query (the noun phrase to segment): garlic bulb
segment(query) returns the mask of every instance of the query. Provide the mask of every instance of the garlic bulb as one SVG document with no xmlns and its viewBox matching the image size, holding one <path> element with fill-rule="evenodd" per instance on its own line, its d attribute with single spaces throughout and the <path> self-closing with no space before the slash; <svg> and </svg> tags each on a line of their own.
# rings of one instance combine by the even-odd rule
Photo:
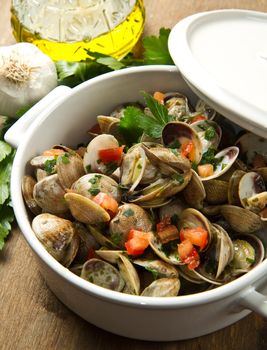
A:
<svg viewBox="0 0 267 350">
<path fill-rule="evenodd" d="M 41 52 L 35 45 L 28 43 L 19 43 L 5 47 L 0 47 L 0 114 L 11 117 L 16 118 L 16 112 L 23 107 L 27 105 L 32 105 L 42 98 L 50 91 L 56 87 L 57 83 L 57 74 L 54 62 L 46 55 Z"/>
</svg>

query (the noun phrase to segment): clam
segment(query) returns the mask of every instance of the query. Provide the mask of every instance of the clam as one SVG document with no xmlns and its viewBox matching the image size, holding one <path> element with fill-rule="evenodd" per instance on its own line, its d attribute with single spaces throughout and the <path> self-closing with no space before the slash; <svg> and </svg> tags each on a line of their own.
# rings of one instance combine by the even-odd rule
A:
<svg viewBox="0 0 267 350">
<path fill-rule="evenodd" d="M 105 248 L 97 250 L 94 252 L 102 259 L 112 264 L 117 264 L 119 258 L 120 260 L 120 256 L 126 252 L 122 250 L 112 250 L 104 249 Z"/>
<path fill-rule="evenodd" d="M 206 250 L 209 244 L 212 240 L 212 233 L 211 224 L 207 218 L 199 211 L 193 208 L 188 208 L 183 211 L 178 224 L 179 228 L 179 229 L 188 228 L 195 228 L 200 227 L 204 229 L 208 232 L 208 244 L 206 248 Z"/>
<path fill-rule="evenodd" d="M 259 215 L 258 215 L 247 209 L 232 205 L 224 204 L 223 206 L 222 204 L 220 210 L 221 214 L 230 225 L 234 231 L 241 233 L 249 233 L 254 232 L 261 229 L 263 225 L 263 223 Z"/>
<path fill-rule="evenodd" d="M 133 192 L 135 193 L 127 198 L 129 202 L 137 204 L 141 206 L 145 205 L 148 206 L 148 204 L 153 208 L 156 203 L 155 207 L 161 206 L 166 204 L 166 199 L 167 199 L 182 191 L 186 187 L 190 180 L 192 173 L 191 171 L 183 175 L 179 174 L 175 175 L 171 178 L 161 178 L 156 181 L 155 182 L 139 191 Z"/>
<path fill-rule="evenodd" d="M 125 282 L 127 289 L 127 293 L 130 294 L 139 295 L 140 293 L 140 280 L 137 272 L 135 268 L 128 258 L 120 253 L 119 259 L 117 261 L 120 273 L 122 277 Z"/>
<path fill-rule="evenodd" d="M 43 212 L 46 212 L 54 214 L 59 214 L 64 213 L 68 211 L 68 207 L 66 202 L 64 199 L 65 191 L 60 183 L 59 178 L 57 174 L 53 174 L 44 178 L 40 181 L 35 184 L 33 191 L 33 195 L 34 199 L 38 205 L 38 206 L 42 208 Z"/>
<path fill-rule="evenodd" d="M 196 131 L 187 124 L 182 122 L 173 121 L 166 124 L 162 131 L 162 140 L 164 145 L 170 148 L 179 149 L 185 144 L 192 141 L 193 147 L 190 153 L 190 160 L 197 164 L 200 162 L 202 155 L 202 144 L 200 139 Z"/>
<path fill-rule="evenodd" d="M 56 162 L 56 160 L 54 156 L 51 156 L 39 155 L 31 159 L 30 163 L 32 167 L 37 168 L 45 169 L 46 165 L 50 162 L 51 165 L 50 170 L 51 170 L 50 173 L 51 174 L 56 172 L 56 166 L 55 168 Z"/>
<path fill-rule="evenodd" d="M 264 258 L 265 254 L 265 250 L 262 242 L 256 235 L 248 234 L 238 234 L 240 235 L 235 235 L 235 239 L 233 240 L 234 252 L 234 256 L 232 262 L 230 263 L 231 273 L 232 276 L 236 276 L 247 272 L 260 263 Z"/>
<path fill-rule="evenodd" d="M 95 196 L 100 192 L 105 193 L 112 197 L 118 202 L 120 202 L 121 196 L 120 190 L 117 182 L 110 177 L 103 174 L 95 173 L 91 173 L 83 176 L 73 183 L 71 188 L 74 192 L 91 199 Z"/>
<path fill-rule="evenodd" d="M 72 215 L 76 220 L 86 224 L 97 224 L 110 221 L 110 216 L 106 210 L 92 200 L 81 195 L 76 193 L 69 192 L 64 195 L 64 198 L 70 210 Z"/>
<path fill-rule="evenodd" d="M 189 160 L 178 152 L 174 152 L 170 149 L 162 146 L 162 145 L 153 144 L 149 143 L 143 143 L 142 146 L 149 161 L 159 170 L 160 174 L 166 176 L 170 176 L 174 175 L 178 173 L 186 173 L 191 169 L 191 165 Z"/>
<path fill-rule="evenodd" d="M 92 139 L 90 143 L 88 144 L 87 149 L 84 155 L 83 161 L 83 165 L 86 172 L 95 172 L 107 174 L 111 172 L 111 171 L 112 170 L 107 167 L 107 165 L 102 162 L 99 158 L 99 151 L 104 149 L 108 149 L 115 148 L 119 147 L 119 144 L 117 140 L 114 136 L 106 134 L 101 134 Z"/>
<path fill-rule="evenodd" d="M 186 187 L 184 188 L 183 193 L 182 191 L 185 200 L 188 205 L 196 209 L 202 209 L 203 207 L 203 203 L 206 197 L 206 191 L 200 178 L 198 174 L 193 170 L 192 171 L 192 176 L 190 181 Z"/>
<path fill-rule="evenodd" d="M 174 266 L 163 261 L 158 259 L 148 259 L 150 260 L 144 259 L 136 259 L 132 261 L 135 264 L 143 267 L 147 270 L 149 271 L 153 274 L 154 278 L 170 277 L 174 277 L 178 278 L 178 271 Z"/>
<path fill-rule="evenodd" d="M 96 258 L 92 258 L 84 263 L 81 273 L 80 277 L 88 281 L 104 288 L 121 292 L 124 287 L 125 283 L 118 270 L 113 266 L 107 262 L 101 260 Z"/>
<path fill-rule="evenodd" d="M 207 103 L 200 99 L 199 99 L 196 104 L 195 106 L 195 110 L 197 114 L 197 115 L 201 115 L 200 114 L 205 116 L 210 120 L 214 119 L 214 116 L 215 118 L 217 112 L 212 108 L 206 104 Z"/>
<path fill-rule="evenodd" d="M 201 141 L 202 145 L 202 153 L 205 153 L 211 146 L 215 149 L 217 149 L 219 145 L 221 139 L 222 133 L 222 131 L 220 127 L 215 121 L 207 120 L 201 120 L 190 124 L 191 128 L 193 128 L 197 133 Z"/>
<path fill-rule="evenodd" d="M 51 214 L 44 213 L 35 217 L 32 222 L 32 228 L 36 236 L 43 245 L 46 250 L 59 262 L 66 267 L 70 266 L 76 255 L 79 247 L 79 237 L 76 231 L 74 226 L 71 221 L 63 219 Z"/>
<path fill-rule="evenodd" d="M 125 141 L 121 133 L 119 128 L 120 124 L 120 119 L 116 117 L 99 115 L 97 118 L 98 123 L 102 134 L 108 134 L 112 135 L 121 143 L 125 144 Z"/>
<path fill-rule="evenodd" d="M 204 181 L 203 184 L 205 189 L 206 197 L 206 202 L 209 204 L 213 205 L 227 203 L 228 199 L 228 182 L 220 180 L 221 179 L 211 179 L 208 181 Z"/>
<path fill-rule="evenodd" d="M 254 158 L 259 154 L 262 159 L 264 166 L 266 166 L 267 162 L 267 139 L 265 139 L 255 134 L 248 132 L 244 134 L 236 141 L 236 146 L 239 147 L 240 151 L 240 156 L 243 161 L 250 166 L 255 168 L 256 163 L 255 165 L 254 163 L 256 159 Z"/>
<path fill-rule="evenodd" d="M 33 196 L 33 190 L 36 183 L 35 179 L 33 177 L 26 175 L 24 175 L 22 181 L 22 189 L 23 197 L 25 201 L 27 206 L 33 214 L 37 215 L 41 213 L 41 209 L 38 205 Z"/>
<path fill-rule="evenodd" d="M 238 188 L 239 192 L 239 196 L 242 206 L 247 209 L 251 210 L 256 213 L 258 213 L 266 207 L 267 203 L 267 193 L 265 184 L 263 179 L 258 173 L 254 172 L 249 172 L 242 176 L 239 182 L 239 186 Z"/>
<path fill-rule="evenodd" d="M 109 229 L 111 237 L 116 237 L 116 242 L 120 248 L 124 248 L 124 244 L 131 229 L 141 230 L 142 231 L 147 232 L 151 231 L 152 227 L 152 222 L 150 217 L 146 211 L 138 205 L 126 203 L 120 206 L 116 215 L 110 222 Z"/>
<path fill-rule="evenodd" d="M 180 282 L 178 278 L 161 278 L 154 281 L 147 287 L 142 291 L 141 296 L 158 297 L 174 297 L 178 295 L 180 288 Z"/>
<path fill-rule="evenodd" d="M 239 153 L 239 149 L 235 146 L 231 146 L 222 150 L 215 155 L 215 159 L 219 160 L 218 161 L 218 162 L 215 169 L 213 174 L 207 177 L 201 177 L 202 181 L 207 181 L 221 176 L 228 171 L 235 162 L 236 159 Z"/>
<path fill-rule="evenodd" d="M 65 153 L 61 156 L 57 156 L 56 166 L 57 172 L 59 179 L 60 182 L 64 189 L 65 188 L 71 188 L 72 184 L 82 176 L 85 174 L 84 168 L 83 167 L 83 163 L 82 158 L 75 152 L 73 151 L 69 153 Z"/>
<path fill-rule="evenodd" d="M 167 244 L 162 244 L 158 237 L 155 235 L 153 235 L 150 241 L 150 246 L 156 255 L 165 262 L 172 265 L 179 265 L 183 263 L 179 259 L 177 247 L 177 242 L 173 241 Z"/>
<path fill-rule="evenodd" d="M 244 174 L 246 173 L 242 170 L 235 170 L 229 180 L 228 191 L 227 195 L 228 197 L 228 203 L 232 205 L 242 206 L 241 205 L 239 194 L 239 183 Z"/>
<path fill-rule="evenodd" d="M 168 111 L 168 114 L 174 116 L 177 120 L 181 118 L 183 116 L 189 115 L 190 112 L 188 104 L 188 100 L 187 97 L 180 93 L 176 92 L 169 92 L 164 94 L 164 98 L 163 102 Z"/>
<path fill-rule="evenodd" d="M 139 143 L 130 148 L 124 157 L 121 166 L 121 177 L 120 182 L 122 186 L 130 188 L 129 189 L 130 194 L 138 186 L 142 179 L 144 175 L 145 170 L 148 165 L 147 158 L 143 149 Z M 148 180 L 153 181 L 157 178 L 156 172 L 157 174 L 157 169 L 150 165 L 150 172 L 151 176 Z"/>
</svg>

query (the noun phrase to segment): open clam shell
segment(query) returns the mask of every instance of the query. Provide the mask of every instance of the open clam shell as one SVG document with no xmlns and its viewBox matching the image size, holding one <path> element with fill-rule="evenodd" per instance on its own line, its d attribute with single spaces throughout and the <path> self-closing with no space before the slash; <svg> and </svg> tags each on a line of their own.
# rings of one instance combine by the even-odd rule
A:
<svg viewBox="0 0 267 350">
<path fill-rule="evenodd" d="M 125 283 L 118 270 L 112 265 L 107 262 L 101 260 L 96 258 L 93 258 L 84 263 L 81 273 L 80 277 L 88 281 L 97 285 L 111 290 L 120 291 L 124 288 Z"/>
<path fill-rule="evenodd" d="M 139 276 L 135 268 L 128 258 L 122 254 L 120 254 L 118 259 L 117 262 L 121 276 L 125 282 L 127 289 L 127 293 L 130 294 L 139 295 L 140 293 L 140 281 Z"/>
<path fill-rule="evenodd" d="M 194 147 L 193 150 L 192 159 L 197 165 L 200 161 L 202 156 L 202 144 L 200 139 L 196 131 L 187 124 L 183 122 L 174 121 L 166 124 L 162 131 L 162 140 L 164 145 L 168 147 L 173 148 L 179 149 L 185 142 L 191 141 Z"/>
<path fill-rule="evenodd" d="M 33 191 L 34 187 L 37 182 L 36 181 L 33 177 L 26 175 L 24 175 L 22 181 L 22 189 L 23 197 L 25 201 L 27 206 L 33 214 L 37 215 L 41 213 L 42 210 L 41 209 L 38 205 L 36 201 L 33 196 Z"/>
<path fill-rule="evenodd" d="M 163 245 L 158 238 L 154 235 L 151 239 L 150 242 L 150 246 L 156 255 L 160 258 L 165 262 L 169 264 L 175 265 L 179 265 L 183 263 L 180 260 L 178 255 L 177 244 L 167 245 Z"/>
<path fill-rule="evenodd" d="M 239 183 L 242 177 L 246 174 L 245 171 L 241 170 L 238 170 L 234 171 L 229 181 L 227 197 L 228 197 L 228 203 L 232 205 L 242 206 L 241 205 L 239 194 Z"/>
<path fill-rule="evenodd" d="M 267 196 L 266 187 L 263 179 L 258 173 L 254 172 L 249 172 L 244 174 L 240 180 L 238 189 L 239 191 L 239 195 L 240 201 L 243 207 L 247 209 L 254 211 L 252 212 L 258 213 L 266 207 L 267 203 Z"/>
<path fill-rule="evenodd" d="M 188 103 L 188 100 L 186 96 L 178 92 L 166 92 L 165 95 L 163 102 L 168 111 L 168 115 L 169 114 L 176 117 L 178 119 L 177 120 L 183 116 L 188 115 L 189 115 L 190 111 Z"/>
<path fill-rule="evenodd" d="M 219 145 L 221 139 L 222 133 L 222 131 L 219 125 L 215 121 L 207 120 L 201 120 L 190 124 L 191 128 L 192 128 L 197 132 L 202 144 L 202 152 L 205 153 L 211 146 L 215 149 L 217 149 Z"/>
<path fill-rule="evenodd" d="M 104 174 L 108 172 L 107 166 L 99 160 L 99 151 L 105 149 L 115 148 L 119 147 L 119 144 L 117 140 L 114 136 L 107 134 L 101 134 L 92 139 L 88 146 L 83 158 L 83 165 L 86 172 L 93 172 L 104 173 Z"/>
<path fill-rule="evenodd" d="M 148 259 L 150 260 L 144 259 L 137 259 L 133 260 L 134 265 L 135 264 L 143 267 L 147 270 L 151 272 L 155 278 L 168 277 L 174 277 L 178 278 L 179 274 L 178 275 L 178 271 L 174 266 L 163 261 L 158 259 Z"/>
<path fill-rule="evenodd" d="M 261 240 L 254 234 L 238 234 L 234 236 L 233 244 L 234 246 L 234 256 L 232 261 L 230 264 L 230 274 L 234 277 L 247 272 L 256 266 L 261 262 L 262 262 L 265 257 L 265 249 L 263 244 Z"/>
<path fill-rule="evenodd" d="M 211 179 L 208 181 L 204 181 L 203 184 L 205 189 L 206 197 L 206 199 L 205 197 L 207 203 L 213 205 L 227 203 L 228 199 L 228 182 L 217 179 Z"/>
<path fill-rule="evenodd" d="M 231 146 L 231 147 L 226 148 L 219 152 L 215 155 L 215 158 L 220 160 L 218 163 L 214 172 L 211 176 L 205 177 L 201 177 L 202 181 L 208 181 L 208 180 L 216 178 L 222 175 L 228 171 L 235 162 L 236 158 L 237 158 L 239 153 L 239 149 L 235 146 Z"/>
<path fill-rule="evenodd" d="M 253 163 L 256 155 L 258 154 L 261 155 L 266 165 L 267 163 L 267 141 L 266 137 L 265 139 L 255 134 L 248 132 L 244 134 L 236 141 L 236 146 L 239 147 L 240 151 L 240 156 L 243 161 L 248 165 L 253 167 Z"/>
<path fill-rule="evenodd" d="M 97 224 L 110 221 L 110 216 L 106 210 L 92 200 L 83 196 L 79 194 L 70 192 L 71 193 L 66 193 L 64 197 L 73 217 L 78 221 L 87 224 Z"/>
</svg>

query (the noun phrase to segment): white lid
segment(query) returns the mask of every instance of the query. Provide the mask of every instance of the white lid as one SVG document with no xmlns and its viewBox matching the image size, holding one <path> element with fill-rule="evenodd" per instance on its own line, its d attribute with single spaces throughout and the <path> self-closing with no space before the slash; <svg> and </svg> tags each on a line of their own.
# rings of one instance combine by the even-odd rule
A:
<svg viewBox="0 0 267 350">
<path fill-rule="evenodd" d="M 220 113 L 241 126 L 267 139 L 267 14 L 259 12 L 242 10 L 219 10 L 200 13 L 190 16 L 177 23 L 170 33 L 169 42 L 169 51 L 175 63 L 183 76 L 194 92 Z"/>
</svg>

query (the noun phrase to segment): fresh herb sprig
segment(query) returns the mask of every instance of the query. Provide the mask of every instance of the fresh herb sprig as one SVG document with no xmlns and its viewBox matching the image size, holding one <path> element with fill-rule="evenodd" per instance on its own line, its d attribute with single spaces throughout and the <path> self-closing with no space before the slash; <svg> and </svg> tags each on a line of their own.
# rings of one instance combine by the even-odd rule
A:
<svg viewBox="0 0 267 350">
<path fill-rule="evenodd" d="M 10 177 L 12 164 L 15 153 L 15 150 L 3 140 L 4 131 L 10 126 L 10 121 L 6 118 L 0 120 L 0 251 L 4 247 L 5 240 L 11 229 L 11 223 L 13 222 L 14 218 L 10 195 Z"/>
<path fill-rule="evenodd" d="M 168 114 L 167 108 L 155 99 L 149 94 L 145 92 L 142 92 L 146 105 L 151 113 L 144 113 L 139 109 L 135 107 L 126 107 L 126 108 L 120 122 L 119 128 L 121 133 L 127 141 L 130 144 L 138 142 L 140 136 L 144 133 L 148 136 L 156 139 L 161 137 L 163 127 L 170 121 L 174 120 L 174 116 Z"/>
</svg>

